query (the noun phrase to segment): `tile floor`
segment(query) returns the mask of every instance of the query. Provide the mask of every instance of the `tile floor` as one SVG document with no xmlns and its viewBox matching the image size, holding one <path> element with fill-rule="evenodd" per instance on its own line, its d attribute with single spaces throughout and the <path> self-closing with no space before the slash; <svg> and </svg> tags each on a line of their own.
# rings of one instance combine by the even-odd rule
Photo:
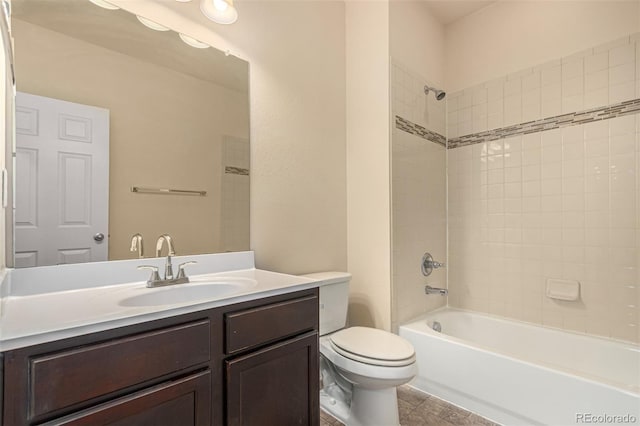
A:
<svg viewBox="0 0 640 426">
<path fill-rule="evenodd" d="M 484 418 L 450 404 L 433 396 L 423 393 L 406 385 L 398 388 L 398 401 L 400 420 L 401 426 L 455 426 L 459 425 L 482 426 L 496 426 L 498 425 Z M 320 426 L 341 426 L 343 424 L 325 412 L 321 411 Z"/>
</svg>

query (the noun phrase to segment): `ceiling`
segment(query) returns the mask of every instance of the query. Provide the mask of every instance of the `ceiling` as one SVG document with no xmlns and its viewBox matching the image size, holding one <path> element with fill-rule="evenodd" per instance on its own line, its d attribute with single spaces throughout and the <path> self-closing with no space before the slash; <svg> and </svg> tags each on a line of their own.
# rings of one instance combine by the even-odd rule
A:
<svg viewBox="0 0 640 426">
<path fill-rule="evenodd" d="M 202 80 L 243 92 L 248 92 L 247 69 L 248 63 L 233 56 L 229 56 L 217 49 L 195 49 L 184 44 L 173 31 L 160 32 L 151 30 L 142 25 L 135 16 L 123 10 L 108 10 L 98 7 L 85 0 L 12 0 L 12 17 L 96 45 L 151 63 L 189 75 Z"/>
<path fill-rule="evenodd" d="M 496 3 L 496 1 L 480 0 L 426 0 L 425 2 L 438 21 L 444 25 L 446 25 L 456 21 L 481 9 L 486 7 L 491 4 Z"/>
</svg>

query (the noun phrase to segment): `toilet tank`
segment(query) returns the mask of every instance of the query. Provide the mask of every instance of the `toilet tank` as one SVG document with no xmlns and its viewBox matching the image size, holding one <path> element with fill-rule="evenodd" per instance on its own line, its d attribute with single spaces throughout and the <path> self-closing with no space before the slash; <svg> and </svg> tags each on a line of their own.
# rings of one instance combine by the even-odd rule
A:
<svg viewBox="0 0 640 426">
<path fill-rule="evenodd" d="M 351 278 L 351 274 L 344 272 L 321 272 L 303 275 L 305 277 L 319 281 L 319 334 L 322 336 L 344 328 L 346 324 L 349 295 L 349 282 Z"/>
</svg>

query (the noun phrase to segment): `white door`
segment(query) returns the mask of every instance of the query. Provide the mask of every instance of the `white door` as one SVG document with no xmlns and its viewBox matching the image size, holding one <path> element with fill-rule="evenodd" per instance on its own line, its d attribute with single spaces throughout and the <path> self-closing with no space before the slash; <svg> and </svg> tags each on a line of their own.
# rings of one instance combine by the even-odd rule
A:
<svg viewBox="0 0 640 426">
<path fill-rule="evenodd" d="M 109 110 L 19 92 L 16 97 L 15 248 L 15 267 L 26 267 L 108 260 L 108 185 L 109 155 Z"/>
</svg>

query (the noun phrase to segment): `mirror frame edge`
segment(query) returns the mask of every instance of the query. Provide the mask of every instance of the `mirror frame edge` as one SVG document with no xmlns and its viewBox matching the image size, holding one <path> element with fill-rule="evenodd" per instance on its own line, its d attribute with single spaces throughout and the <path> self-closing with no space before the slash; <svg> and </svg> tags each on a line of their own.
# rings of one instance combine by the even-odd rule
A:
<svg viewBox="0 0 640 426">
<path fill-rule="evenodd" d="M 10 17 L 11 6 L 7 0 L 2 0 L 1 9 L 0 30 L 2 34 L 2 42 L 5 53 L 5 100 L 5 115 L 4 119 L 5 129 L 4 135 L 5 175 L 6 181 L 2 183 L 7 192 L 4 196 L 6 201 L 6 207 L 3 207 L 5 216 L 4 227 L 4 257 L 5 267 L 10 268 L 15 267 L 14 244 L 14 230 L 13 226 L 15 201 L 14 196 L 14 175 L 15 153 L 15 102 L 16 84 L 14 62 L 13 42 L 10 24 Z"/>
</svg>

